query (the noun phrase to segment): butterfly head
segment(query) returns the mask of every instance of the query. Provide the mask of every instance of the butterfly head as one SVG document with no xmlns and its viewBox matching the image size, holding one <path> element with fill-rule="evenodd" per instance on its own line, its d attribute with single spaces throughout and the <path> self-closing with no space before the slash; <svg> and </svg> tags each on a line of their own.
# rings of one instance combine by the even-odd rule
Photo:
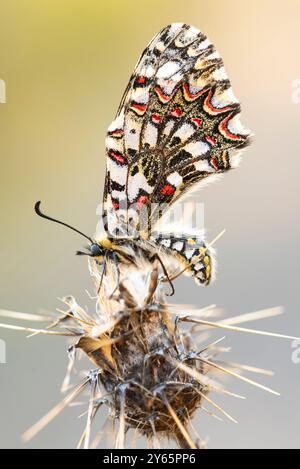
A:
<svg viewBox="0 0 300 469">
<path fill-rule="evenodd" d="M 105 253 L 106 253 L 106 249 L 102 246 L 100 242 L 93 241 L 88 247 L 87 245 L 87 252 L 78 251 L 77 250 L 76 255 L 83 255 L 91 257 L 96 258 L 98 262 L 102 263 Z"/>
<path fill-rule="evenodd" d="M 90 255 L 93 257 L 100 257 L 104 255 L 105 253 L 105 251 L 103 247 L 99 244 L 95 242 L 93 243 L 92 243 L 89 249 L 90 249 Z"/>
</svg>

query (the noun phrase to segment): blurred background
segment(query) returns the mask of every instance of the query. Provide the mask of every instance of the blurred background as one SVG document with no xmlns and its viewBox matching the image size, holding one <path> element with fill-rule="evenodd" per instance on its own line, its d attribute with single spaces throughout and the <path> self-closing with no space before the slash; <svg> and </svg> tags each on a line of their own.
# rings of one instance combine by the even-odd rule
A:
<svg viewBox="0 0 300 469">
<path fill-rule="evenodd" d="M 299 256 L 300 84 L 300 33 L 299 26 L 300 4 L 298 0 L 286 0 L 283 4 L 269 0 L 238 1 L 234 0 L 147 1 L 55 0 L 2 0 L 0 10 L 0 78 L 6 82 L 6 104 L 0 104 L 1 282 L 0 308 L 33 313 L 43 310 L 52 311 L 61 305 L 57 298 L 72 293 L 83 306 L 88 302 L 85 290 L 91 286 L 86 261 L 73 255 L 81 247 L 82 239 L 56 225 L 41 221 L 33 212 L 34 201 L 41 199 L 48 213 L 74 224 L 85 232 L 93 234 L 97 222 L 96 207 L 102 199 L 105 164 L 104 137 L 139 54 L 157 31 L 171 22 L 189 22 L 209 36 L 223 57 L 228 75 L 243 106 L 243 123 L 255 133 L 253 145 L 245 152 L 241 167 L 200 193 L 200 200 L 205 203 L 205 223 L 209 239 L 226 227 L 227 233 L 218 243 L 218 274 L 216 283 L 202 290 L 187 278 L 177 281 L 176 300 L 203 306 L 216 302 L 230 316 L 282 304 L 286 310 L 283 316 L 254 323 L 250 327 L 300 336 L 299 303 Z M 225 345 L 232 346 L 231 360 L 274 370 L 275 377 L 257 377 L 262 382 L 283 394 L 279 398 L 232 380 L 229 388 L 248 397 L 245 402 L 226 397 L 217 401 L 239 420 L 238 426 L 228 421 L 221 423 L 199 412 L 196 427 L 211 448 L 300 448 L 299 411 L 300 364 L 293 363 L 291 341 L 230 333 L 226 333 Z M 27 340 L 24 333 L 0 330 L 0 338 L 6 342 L 7 364 L 0 364 L 0 448 L 20 448 L 20 434 L 61 399 L 59 390 L 67 364 L 66 339 L 38 336 Z M 39 448 L 70 448 L 76 445 L 84 424 L 77 416 L 83 410 L 67 409 L 26 447 Z"/>
</svg>

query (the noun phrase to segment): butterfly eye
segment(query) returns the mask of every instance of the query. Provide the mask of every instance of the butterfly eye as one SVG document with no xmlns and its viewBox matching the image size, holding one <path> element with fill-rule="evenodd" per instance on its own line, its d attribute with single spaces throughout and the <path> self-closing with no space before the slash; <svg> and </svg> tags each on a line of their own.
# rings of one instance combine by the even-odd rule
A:
<svg viewBox="0 0 300 469">
<path fill-rule="evenodd" d="M 93 243 L 90 247 L 90 251 L 92 255 L 93 256 L 97 257 L 102 255 L 103 254 L 103 250 L 97 243 Z"/>
</svg>

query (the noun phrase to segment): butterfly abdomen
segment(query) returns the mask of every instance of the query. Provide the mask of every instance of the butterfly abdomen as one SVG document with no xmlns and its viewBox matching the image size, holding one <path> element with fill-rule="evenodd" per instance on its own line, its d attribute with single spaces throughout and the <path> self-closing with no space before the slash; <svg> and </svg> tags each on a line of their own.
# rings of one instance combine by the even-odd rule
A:
<svg viewBox="0 0 300 469">
<path fill-rule="evenodd" d="M 212 279 L 213 273 L 213 259 L 212 250 L 207 248 L 205 243 L 197 236 L 180 235 L 164 234 L 160 234 L 155 238 L 155 242 L 164 249 L 165 253 L 177 259 L 187 275 L 193 276 L 197 284 L 204 285 L 208 285 Z"/>
</svg>

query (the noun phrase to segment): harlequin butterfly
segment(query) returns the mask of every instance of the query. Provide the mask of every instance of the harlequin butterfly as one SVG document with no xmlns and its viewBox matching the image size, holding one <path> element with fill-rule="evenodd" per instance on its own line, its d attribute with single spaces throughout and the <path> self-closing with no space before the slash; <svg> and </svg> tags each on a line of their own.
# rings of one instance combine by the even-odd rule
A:
<svg viewBox="0 0 300 469">
<path fill-rule="evenodd" d="M 168 207 L 188 191 L 207 178 L 213 179 L 218 175 L 238 165 L 241 150 L 249 143 L 249 137 L 240 123 L 240 105 L 233 93 L 220 56 L 206 36 L 194 27 L 179 22 L 163 28 L 153 39 L 143 53 L 136 66 L 123 96 L 115 119 L 109 127 L 106 140 L 107 166 L 105 185 L 103 218 L 106 235 L 100 239 L 93 239 L 64 223 L 42 214 L 39 201 L 35 208 L 38 215 L 69 227 L 86 237 L 90 243 L 88 252 L 78 252 L 95 258 L 99 263 L 104 264 L 108 261 L 114 261 L 121 267 L 127 265 L 138 267 L 140 262 L 158 257 L 166 275 L 171 262 L 191 274 L 199 284 L 207 285 L 212 277 L 212 255 L 202 239 L 198 236 L 155 233 L 151 228 L 154 219 L 158 220 Z"/>
</svg>

